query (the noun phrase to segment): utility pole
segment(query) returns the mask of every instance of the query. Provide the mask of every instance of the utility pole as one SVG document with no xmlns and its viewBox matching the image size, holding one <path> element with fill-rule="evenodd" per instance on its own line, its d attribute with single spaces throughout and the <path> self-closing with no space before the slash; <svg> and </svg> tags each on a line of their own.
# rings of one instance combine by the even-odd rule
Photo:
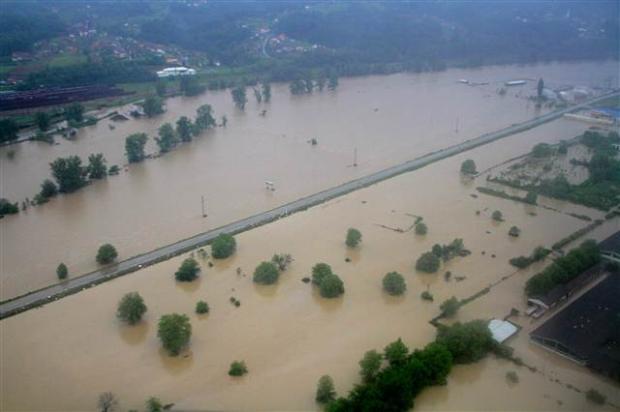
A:
<svg viewBox="0 0 620 412">
<path fill-rule="evenodd" d="M 207 217 L 207 215 L 205 209 L 205 201 L 204 196 L 205 195 L 201 196 L 202 215 L 203 218 Z"/>
<path fill-rule="evenodd" d="M 353 166 L 356 167 L 357 167 L 357 148 L 354 148 L 354 159 Z"/>
<path fill-rule="evenodd" d="M 459 131 L 459 119 L 457 116 L 456 120 L 456 124 L 455 131 L 457 134 Z"/>
</svg>

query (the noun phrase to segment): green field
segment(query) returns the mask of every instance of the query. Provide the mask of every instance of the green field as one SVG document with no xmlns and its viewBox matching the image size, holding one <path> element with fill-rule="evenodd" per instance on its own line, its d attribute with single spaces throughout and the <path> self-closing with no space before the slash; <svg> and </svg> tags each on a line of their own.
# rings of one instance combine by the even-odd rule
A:
<svg viewBox="0 0 620 412">
<path fill-rule="evenodd" d="M 56 56 L 47 62 L 50 67 L 63 67 L 85 63 L 86 63 L 87 59 L 85 55 L 79 54 L 65 54 L 67 53 Z"/>
</svg>

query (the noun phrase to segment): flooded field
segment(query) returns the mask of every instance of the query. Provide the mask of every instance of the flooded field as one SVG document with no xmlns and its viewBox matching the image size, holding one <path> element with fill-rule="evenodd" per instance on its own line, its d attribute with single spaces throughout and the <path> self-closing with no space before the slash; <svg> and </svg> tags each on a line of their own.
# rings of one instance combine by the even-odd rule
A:
<svg viewBox="0 0 620 412">
<path fill-rule="evenodd" d="M 274 86 L 272 103 L 259 105 L 251 100 L 244 114 L 234 108 L 228 91 L 210 93 L 194 98 L 172 98 L 167 101 L 168 113 L 155 119 L 130 120 L 110 129 L 108 120 L 81 130 L 74 141 L 59 140 L 60 144 L 53 146 L 35 142 L 0 148 L 0 196 L 19 201 L 36 193 L 42 180 L 49 176 L 49 163 L 58 157 L 76 154 L 85 159 L 89 153 L 103 152 L 110 164 L 124 164 L 124 138 L 133 132 L 147 132 L 151 137 L 147 151 L 156 152 L 153 137 L 158 127 L 183 115 L 193 116 L 197 107 L 205 103 L 212 104 L 217 117 L 225 115 L 230 119 L 227 127 L 213 130 L 161 158 L 130 166 L 119 175 L 94 184 L 76 193 L 56 198 L 47 204 L 4 219 L 0 222 L 2 234 L 0 299 L 6 299 L 55 282 L 55 267 L 62 261 L 68 265 L 70 276 L 95 270 L 94 254 L 101 244 L 108 242 L 115 245 L 122 259 L 221 225 L 423 154 L 535 116 L 539 113 L 526 96 L 534 92 L 535 82 L 509 90 L 507 95 L 499 96 L 495 91 L 507 80 L 515 78 L 536 79 L 543 76 L 548 86 L 575 84 L 607 87 L 618 83 L 617 62 L 603 62 L 525 66 L 497 66 L 473 70 L 450 70 L 440 73 L 410 74 L 343 79 L 336 93 L 325 92 L 307 96 L 290 96 L 287 85 Z M 556 123 L 548 129 L 550 139 L 563 138 L 579 133 L 585 126 L 566 121 Z M 460 78 L 491 83 L 485 86 L 473 87 L 457 83 Z M 264 180 L 275 181 L 275 193 L 264 191 Z M 201 196 L 205 196 L 208 218 L 201 218 Z M 358 155 L 358 168 L 351 167 L 355 148 Z M 318 147 L 307 143 L 310 138 L 318 138 Z M 515 143 L 505 142 L 511 152 Z"/>
<path fill-rule="evenodd" d="M 458 171 L 463 159 L 473 158 L 480 171 L 527 151 L 538 142 L 552 143 L 581 132 L 582 124 L 559 120 L 375 185 L 237 236 L 238 254 L 210 268 L 203 260 L 200 279 L 186 286 L 175 283 L 173 275 L 184 255 L 0 322 L 3 339 L 1 392 L 2 410 L 84 410 L 94 408 L 98 394 L 108 390 L 116 394 L 123 409 L 140 408 L 147 397 L 156 396 L 182 410 L 317 410 L 313 398 L 318 376 L 332 374 L 339 393 L 344 394 L 358 381 L 358 361 L 367 349 L 380 349 L 400 336 L 409 347 L 420 347 L 433 339 L 435 331 L 428 321 L 439 312 L 439 303 L 453 295 L 462 299 L 514 272 L 507 259 L 528 254 L 536 245 L 549 245 L 588 223 L 565 214 L 480 194 L 477 198 L 470 196 L 482 182 L 462 181 Z M 508 385 L 504 374 L 515 366 L 491 357 L 477 364 L 455 367 L 446 386 L 425 390 L 415 402 L 420 410 L 479 410 L 483 409 L 584 410 L 593 406 L 585 403 L 583 395 L 553 381 L 557 378 L 585 391 L 593 386 L 619 405 L 620 390 L 599 377 L 530 345 L 527 340 L 528 320 L 523 320 L 525 328 L 512 342 L 518 356 L 540 368 L 541 374 L 518 368 L 520 383 Z M 492 289 L 490 293 L 463 308 L 459 315 L 462 319 L 502 317 L 513 307 L 524 307 L 522 288 L 527 277 L 541 267 L 535 265 L 526 272 L 519 272 Z M 170 358 L 161 350 L 157 335 L 157 321 L 161 315 L 172 312 L 188 313 L 194 330 L 189 350 L 177 358 Z M 434 275 L 415 273 L 414 260 L 435 243 L 447 243 L 458 236 L 473 253 L 466 258 L 455 258 Z M 313 263 L 328 262 L 345 283 L 345 296 L 335 300 L 323 300 L 302 278 L 309 275 Z M 292 254 L 295 260 L 274 287 L 255 286 L 250 279 L 253 269 L 261 261 L 281 252 Z M 114 316 L 118 300 L 129 291 L 140 291 L 149 308 L 143 323 L 135 327 L 122 326 Z M 380 281 L 386 272 L 396 270 L 404 275 L 409 289 L 400 299 L 382 293 Z M 413 219 L 409 214 L 423 216 L 430 230 L 425 236 L 397 232 L 380 226 L 407 228 Z M 358 227 L 364 236 L 359 250 L 348 251 L 343 242 L 348 227 Z M 239 380 L 226 375 L 230 362 L 244 359 L 250 373 Z M 562 211 L 581 211 L 597 219 L 601 213 L 555 201 L 553 206 Z M 596 237 L 620 229 L 618 218 L 598 227 Z M 196 301 L 206 299 L 212 311 L 204 317 L 193 313 Z M 445 282 L 442 274 L 446 269 L 465 280 Z M 494 210 L 502 210 L 506 221 L 498 224 L 489 215 Z M 506 233 L 513 224 L 522 229 L 520 238 L 512 238 Z M 420 299 L 421 291 L 429 290 L 436 300 L 430 304 Z M 242 301 L 238 309 L 229 303 L 230 296 Z"/>
</svg>

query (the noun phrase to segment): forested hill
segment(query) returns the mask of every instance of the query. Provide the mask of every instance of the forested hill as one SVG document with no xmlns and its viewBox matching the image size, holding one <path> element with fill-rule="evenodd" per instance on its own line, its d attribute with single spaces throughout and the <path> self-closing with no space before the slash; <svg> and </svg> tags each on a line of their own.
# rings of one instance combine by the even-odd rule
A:
<svg viewBox="0 0 620 412">
<path fill-rule="evenodd" d="M 211 65 L 250 68 L 253 73 L 268 73 L 275 80 L 291 77 L 292 72 L 308 69 L 337 70 L 341 75 L 404 70 L 434 70 L 449 66 L 478 66 L 483 64 L 611 58 L 618 58 L 620 47 L 620 3 L 616 1 L 479 1 L 391 2 L 213 1 L 197 0 L 184 2 L 132 1 L 78 1 L 44 0 L 26 2 L 5 0 L 0 11 L 0 60 L 17 51 L 33 51 L 35 42 L 68 36 L 80 37 L 85 30 L 113 37 L 169 46 L 207 56 L 203 68 Z M 93 39 L 79 52 L 95 62 L 86 47 L 98 43 Z"/>
</svg>

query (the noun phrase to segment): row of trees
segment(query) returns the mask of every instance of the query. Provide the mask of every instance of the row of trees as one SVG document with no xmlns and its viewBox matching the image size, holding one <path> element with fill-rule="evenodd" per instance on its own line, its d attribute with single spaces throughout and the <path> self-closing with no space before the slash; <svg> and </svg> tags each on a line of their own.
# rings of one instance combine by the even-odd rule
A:
<svg viewBox="0 0 620 412">
<path fill-rule="evenodd" d="M 216 122 L 211 105 L 206 104 L 199 107 L 196 112 L 196 116 L 193 122 L 187 117 L 183 116 L 178 119 L 175 127 L 170 123 L 166 123 L 161 126 L 158 131 L 158 135 L 155 139 L 161 153 L 165 153 L 171 150 L 181 142 L 188 142 L 204 131 L 215 126 Z M 125 141 L 125 151 L 129 163 L 136 163 L 142 161 L 146 157 L 145 152 L 145 147 L 149 137 L 144 133 L 136 133 L 127 137 Z"/>
<path fill-rule="evenodd" d="M 361 382 L 354 387 L 347 396 L 336 399 L 336 393 L 333 386 L 333 380 L 328 376 L 320 377 L 315 398 L 318 402 L 326 405 L 325 410 L 331 412 L 370 411 L 406 411 L 413 409 L 415 397 L 427 386 L 444 385 L 454 364 L 469 363 L 481 359 L 496 346 L 485 321 L 473 321 L 464 324 L 458 323 L 451 326 L 439 326 L 436 339 L 421 350 L 410 351 L 400 339 L 387 345 L 382 353 L 372 350 L 367 352 L 359 363 Z"/>
<path fill-rule="evenodd" d="M 296 95 L 312 93 L 315 89 L 321 92 L 325 89 L 326 85 L 329 90 L 334 91 L 338 86 L 338 78 L 335 73 L 331 73 L 327 79 L 323 74 L 317 79 L 315 80 L 309 77 L 304 79 L 300 78 L 295 79 L 290 83 L 289 88 L 291 94 Z"/>
<path fill-rule="evenodd" d="M 450 244 L 446 245 L 435 244 L 431 251 L 423 253 L 416 262 L 416 269 L 423 272 L 430 273 L 436 273 L 440 266 L 441 260 L 445 262 L 456 256 L 464 255 L 468 253 L 464 246 L 463 240 L 459 238 L 453 240 Z"/>
<path fill-rule="evenodd" d="M 541 272 L 528 279 L 525 286 L 525 291 L 528 297 L 544 295 L 558 285 L 564 284 L 570 281 L 586 270 L 598 263 L 601 259 L 600 255 L 600 251 L 597 244 L 594 240 L 587 240 L 564 256 L 558 259 L 551 265 L 547 267 Z"/>
<path fill-rule="evenodd" d="M 70 193 L 79 189 L 86 185 L 89 179 L 94 180 L 102 179 L 106 177 L 108 173 L 107 161 L 102 153 L 88 155 L 88 165 L 83 166 L 81 158 L 75 155 L 64 158 L 59 158 L 50 164 L 52 175 L 56 181 L 57 187 L 49 179 L 42 182 L 40 196 L 47 198 L 54 196 L 57 192 L 64 193 Z"/>
</svg>

